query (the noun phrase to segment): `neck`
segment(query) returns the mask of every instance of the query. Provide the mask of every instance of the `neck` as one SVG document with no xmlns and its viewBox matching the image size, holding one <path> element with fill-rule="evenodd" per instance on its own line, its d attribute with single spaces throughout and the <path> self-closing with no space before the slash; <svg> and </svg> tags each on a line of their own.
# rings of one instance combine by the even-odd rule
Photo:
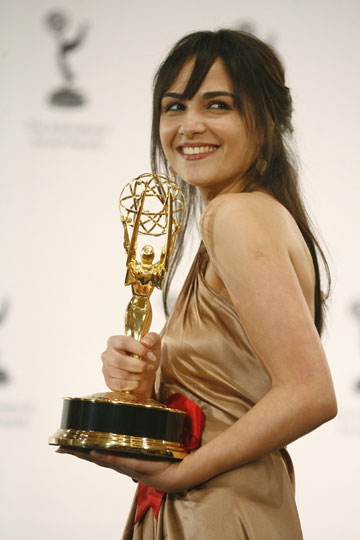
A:
<svg viewBox="0 0 360 540">
<path fill-rule="evenodd" d="M 209 187 L 199 187 L 200 193 L 206 207 L 215 197 L 225 194 L 230 193 L 241 193 L 243 190 L 243 183 L 238 180 L 233 182 L 225 185 L 222 184 Z"/>
</svg>

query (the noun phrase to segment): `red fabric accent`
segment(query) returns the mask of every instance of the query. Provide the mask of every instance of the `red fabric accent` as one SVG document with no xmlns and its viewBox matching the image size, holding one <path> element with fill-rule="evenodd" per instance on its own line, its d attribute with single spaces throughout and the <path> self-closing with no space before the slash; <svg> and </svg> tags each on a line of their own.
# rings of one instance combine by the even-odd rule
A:
<svg viewBox="0 0 360 540">
<path fill-rule="evenodd" d="M 202 431 L 204 426 L 205 416 L 201 408 L 184 395 L 177 393 L 170 396 L 164 403 L 170 408 L 177 409 L 187 412 L 183 433 L 183 445 L 188 452 L 192 451 L 200 445 Z M 150 506 L 156 519 L 157 519 L 165 492 L 156 489 L 139 482 L 137 498 L 137 510 L 134 525 L 139 522 Z"/>
<path fill-rule="evenodd" d="M 188 416 L 186 417 L 185 422 L 183 436 L 183 441 L 184 446 L 189 453 L 200 445 L 202 432 L 205 420 L 205 416 L 201 408 L 188 398 L 180 393 L 175 393 L 168 398 L 165 403 L 169 408 L 178 409 L 186 412 Z"/>
<path fill-rule="evenodd" d="M 137 501 L 137 510 L 134 525 L 138 522 L 147 511 L 150 506 L 156 519 L 158 518 L 159 511 L 164 494 L 164 492 L 151 487 L 139 482 L 138 488 Z"/>
</svg>

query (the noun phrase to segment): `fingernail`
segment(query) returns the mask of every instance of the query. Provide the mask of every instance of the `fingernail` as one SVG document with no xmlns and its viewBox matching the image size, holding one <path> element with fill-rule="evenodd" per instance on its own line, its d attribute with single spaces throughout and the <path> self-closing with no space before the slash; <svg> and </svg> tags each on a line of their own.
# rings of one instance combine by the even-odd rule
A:
<svg viewBox="0 0 360 540">
<path fill-rule="evenodd" d="M 148 352 L 147 355 L 147 357 L 150 361 L 155 362 L 157 359 L 155 355 L 151 352 Z"/>
</svg>

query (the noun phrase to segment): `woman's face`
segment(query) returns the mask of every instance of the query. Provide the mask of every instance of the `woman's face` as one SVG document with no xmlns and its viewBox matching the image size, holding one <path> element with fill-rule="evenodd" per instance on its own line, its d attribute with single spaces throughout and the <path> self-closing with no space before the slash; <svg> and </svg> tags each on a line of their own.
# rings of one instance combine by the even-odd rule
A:
<svg viewBox="0 0 360 540">
<path fill-rule="evenodd" d="M 250 143 L 250 138 L 243 118 L 235 106 L 232 83 L 221 58 L 215 61 L 196 94 L 189 101 L 181 98 L 193 69 L 195 59 L 191 59 L 184 65 L 177 78 L 163 96 L 160 120 L 160 139 L 166 158 L 173 169 L 184 181 L 200 188 L 205 201 L 218 194 L 233 191 L 241 191 L 243 175 L 254 159 L 254 145 Z"/>
</svg>

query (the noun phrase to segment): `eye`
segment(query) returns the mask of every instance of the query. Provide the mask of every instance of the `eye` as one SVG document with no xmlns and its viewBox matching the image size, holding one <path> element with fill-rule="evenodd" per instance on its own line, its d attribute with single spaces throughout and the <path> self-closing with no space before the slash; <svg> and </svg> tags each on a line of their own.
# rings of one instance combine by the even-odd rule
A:
<svg viewBox="0 0 360 540">
<path fill-rule="evenodd" d="M 219 110 L 223 109 L 224 110 L 229 110 L 231 109 L 230 105 L 223 101 L 213 101 L 208 105 L 208 109 Z"/>
<path fill-rule="evenodd" d="M 165 104 L 163 107 L 163 112 L 176 112 L 181 111 L 185 109 L 185 106 L 180 102 L 173 102 L 171 103 Z"/>
</svg>

